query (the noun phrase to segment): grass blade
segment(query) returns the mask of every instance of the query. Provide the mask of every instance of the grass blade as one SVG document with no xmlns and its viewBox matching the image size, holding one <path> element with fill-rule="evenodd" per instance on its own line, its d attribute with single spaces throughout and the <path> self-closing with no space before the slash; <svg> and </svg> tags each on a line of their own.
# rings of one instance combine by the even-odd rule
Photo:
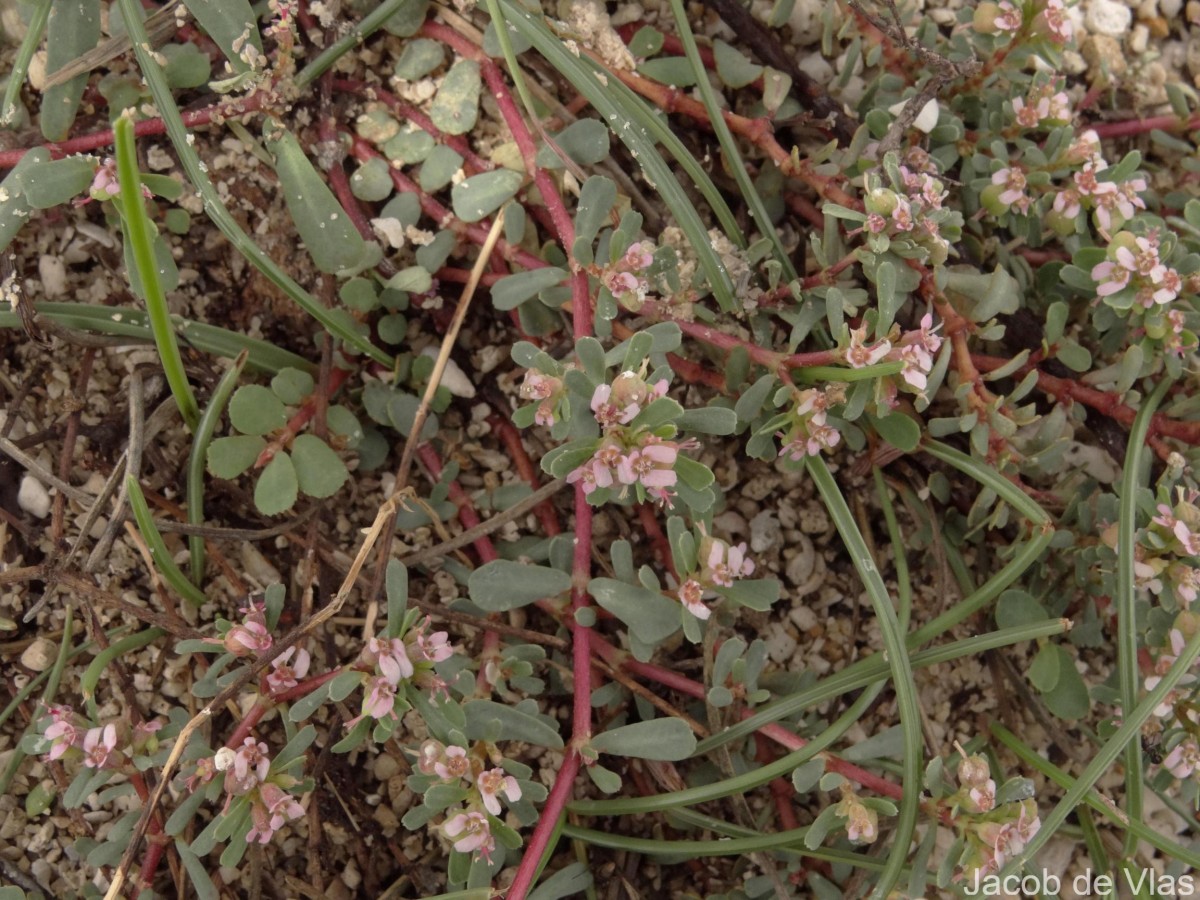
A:
<svg viewBox="0 0 1200 900">
<path fill-rule="evenodd" d="M 174 562 L 155 524 L 148 505 L 137 481 L 131 476 L 126 478 L 127 496 L 139 529 L 150 550 L 153 560 L 164 580 L 184 598 L 196 606 L 202 605 L 206 600 L 205 594 L 190 582 Z"/>
</svg>

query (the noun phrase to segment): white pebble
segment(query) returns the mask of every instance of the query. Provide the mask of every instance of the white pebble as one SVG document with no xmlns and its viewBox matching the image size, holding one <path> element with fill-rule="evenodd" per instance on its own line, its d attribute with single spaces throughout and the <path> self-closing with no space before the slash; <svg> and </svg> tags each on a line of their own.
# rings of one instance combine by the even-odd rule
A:
<svg viewBox="0 0 1200 900">
<path fill-rule="evenodd" d="M 791 635 L 787 629 L 778 626 L 771 629 L 765 638 L 766 647 L 769 658 L 776 663 L 783 663 L 793 657 L 798 645 L 797 639 Z"/>
<path fill-rule="evenodd" d="M 929 99 L 913 121 L 913 126 L 924 133 L 929 134 L 937 124 L 939 113 L 939 109 L 936 99 Z M 906 101 L 902 101 L 889 107 L 889 112 L 898 117 L 912 99 Z"/>
<path fill-rule="evenodd" d="M 799 69 L 820 84 L 828 84 L 834 79 L 834 71 L 832 65 L 821 54 L 811 53 L 806 55 L 796 64 Z"/>
<path fill-rule="evenodd" d="M 1184 0 L 1159 0 L 1158 6 L 1160 14 L 1167 20 L 1173 20 L 1179 15 L 1183 8 L 1184 4 Z"/>
<path fill-rule="evenodd" d="M 43 285 L 43 291 L 47 298 L 53 298 L 61 296 L 67 292 L 67 278 L 65 265 L 61 257 L 44 253 L 39 260 L 39 276 Z"/>
<path fill-rule="evenodd" d="M 47 490 L 37 479 L 27 473 L 22 479 L 18 493 L 17 501 L 20 508 L 29 513 L 38 519 L 43 519 L 49 514 L 51 506 L 51 499 Z"/>
<path fill-rule="evenodd" d="M 1128 6 L 1115 0 L 1091 0 L 1085 14 L 1085 26 L 1088 31 L 1094 34 L 1100 34 L 1118 38 L 1123 36 L 1128 32 L 1132 19 L 1132 12 Z"/>
<path fill-rule="evenodd" d="M 49 668 L 54 662 L 58 648 L 49 640 L 45 638 L 37 638 L 25 649 L 21 656 L 21 664 L 33 672 L 42 672 Z"/>
<path fill-rule="evenodd" d="M 782 527 L 772 511 L 764 510 L 750 520 L 750 548 L 755 553 L 762 553 L 778 545 L 782 539 Z"/>
<path fill-rule="evenodd" d="M 476 389 L 472 382 L 453 359 L 448 359 L 439 385 L 445 387 L 453 396 L 470 399 L 476 395 Z M 422 351 L 422 355 L 437 359 L 439 349 L 431 346 Z"/>
<path fill-rule="evenodd" d="M 788 23 L 792 30 L 795 43 L 800 46 L 816 43 L 820 39 L 823 27 L 821 19 L 824 3 L 820 0 L 796 0 L 788 19 Z"/>
</svg>

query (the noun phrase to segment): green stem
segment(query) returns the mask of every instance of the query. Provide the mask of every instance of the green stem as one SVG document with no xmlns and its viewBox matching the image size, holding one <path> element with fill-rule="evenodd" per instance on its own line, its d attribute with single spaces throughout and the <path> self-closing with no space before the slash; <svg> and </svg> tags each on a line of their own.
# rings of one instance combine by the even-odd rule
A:
<svg viewBox="0 0 1200 900">
<path fill-rule="evenodd" d="M 1116 604 L 1117 636 L 1117 663 L 1122 711 L 1131 710 L 1136 703 L 1141 685 L 1138 663 L 1138 635 L 1135 605 L 1135 578 L 1134 574 L 1137 510 L 1137 496 L 1140 489 L 1147 435 L 1153 414 L 1173 380 L 1165 378 L 1141 407 L 1135 418 L 1130 432 L 1121 484 L 1118 519 Z M 1144 769 L 1140 736 L 1125 747 L 1125 787 L 1126 813 L 1131 820 L 1141 821 L 1144 796 Z M 1130 859 L 1136 851 L 1137 837 L 1131 832 L 1127 832 L 1123 850 L 1125 858 Z"/>
<path fill-rule="evenodd" d="M 194 433 L 199 419 L 199 408 L 186 375 L 159 274 L 152 231 L 145 209 L 132 121 L 127 113 L 116 121 L 114 128 L 115 148 L 121 201 L 119 205 L 155 341 L 166 378 L 187 427 Z"/>
<path fill-rule="evenodd" d="M 139 529 L 150 550 L 154 562 L 164 580 L 174 588 L 182 597 L 198 607 L 206 601 L 204 593 L 188 580 L 175 563 L 156 526 L 145 498 L 136 480 L 131 476 L 126 478 L 126 487 L 129 502 Z"/>
<path fill-rule="evenodd" d="M 226 373 L 222 377 L 201 417 L 192 442 L 187 471 L 187 510 L 189 523 L 195 525 L 204 524 L 204 480 L 206 465 L 207 451 L 221 416 L 246 364 L 248 352 L 243 350 Z M 205 539 L 199 535 L 192 535 L 188 537 L 190 558 L 191 581 L 197 588 L 201 587 L 205 564 Z"/>
<path fill-rule="evenodd" d="M 188 140 L 189 134 L 175 103 L 161 66 L 155 60 L 143 25 L 139 17 L 137 0 L 118 0 L 139 67 L 161 117 L 167 134 L 190 181 L 200 195 L 209 218 L 235 247 L 267 278 L 328 331 L 347 345 L 390 368 L 394 361 L 391 356 L 372 344 L 370 340 L 348 326 L 346 322 L 300 286 L 258 247 L 234 220 L 209 178 L 200 159 Z"/>
<path fill-rule="evenodd" d="M 872 602 L 884 645 L 898 708 L 904 743 L 902 754 L 903 790 L 892 844 L 885 867 L 871 895 L 876 900 L 886 898 L 901 877 L 909 852 L 919 810 L 923 779 L 923 738 L 909 651 L 886 587 L 846 502 L 822 457 L 806 458 L 806 465 L 838 530 Z"/>
<path fill-rule="evenodd" d="M 1047 526 L 1052 524 L 1052 519 L 1034 500 L 996 470 L 949 446 L 934 440 L 927 440 L 922 445 L 924 450 L 936 458 L 950 465 L 989 488 L 1033 523 Z"/>
</svg>

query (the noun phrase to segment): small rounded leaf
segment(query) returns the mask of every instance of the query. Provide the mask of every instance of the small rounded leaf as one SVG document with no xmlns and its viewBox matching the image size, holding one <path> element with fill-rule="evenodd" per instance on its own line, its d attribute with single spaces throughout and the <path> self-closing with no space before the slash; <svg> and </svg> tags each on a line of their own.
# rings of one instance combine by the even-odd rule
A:
<svg viewBox="0 0 1200 900">
<path fill-rule="evenodd" d="M 245 435 L 264 435 L 283 427 L 287 421 L 286 411 L 283 402 L 269 389 L 260 385 L 247 385 L 238 389 L 230 401 L 229 408 L 230 421 L 237 430 Z"/>
<path fill-rule="evenodd" d="M 477 222 L 493 212 L 514 195 L 520 187 L 524 177 L 520 173 L 506 169 L 498 169 L 493 171 L 481 173 L 463 181 L 453 187 L 451 193 L 452 205 L 456 216 L 466 222 Z"/>
<path fill-rule="evenodd" d="M 210 474 L 218 478 L 231 479 L 238 477 L 252 466 L 267 445 L 266 441 L 261 437 L 252 435 L 235 435 L 214 440 L 209 447 L 207 457 L 207 468 Z"/>
<path fill-rule="evenodd" d="M 314 380 L 310 374 L 301 370 L 289 367 L 281 370 L 271 381 L 271 391 L 284 403 L 290 405 L 299 405 L 313 392 Z"/>
<path fill-rule="evenodd" d="M 295 477 L 299 487 L 306 495 L 320 499 L 333 495 L 344 483 L 349 475 L 346 466 L 328 444 L 314 435 L 306 434 L 297 437 L 292 446 L 292 460 L 294 465 Z"/>
<path fill-rule="evenodd" d="M 481 85 L 479 64 L 472 60 L 459 60 L 446 74 L 430 108 L 430 117 L 437 128 L 446 134 L 457 135 L 466 134 L 474 128 L 478 113 Z"/>
<path fill-rule="evenodd" d="M 293 507 L 297 498 L 298 486 L 296 470 L 289 455 L 281 452 L 277 454 L 264 469 L 255 487 L 254 500 L 258 511 L 265 515 L 276 515 L 287 511 Z"/>
</svg>

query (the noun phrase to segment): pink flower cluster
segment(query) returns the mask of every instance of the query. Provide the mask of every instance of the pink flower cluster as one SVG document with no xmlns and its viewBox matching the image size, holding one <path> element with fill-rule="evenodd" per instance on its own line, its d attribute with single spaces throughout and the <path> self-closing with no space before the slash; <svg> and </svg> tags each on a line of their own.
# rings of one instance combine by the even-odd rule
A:
<svg viewBox="0 0 1200 900">
<path fill-rule="evenodd" d="M 830 450 L 839 444 L 841 436 L 837 430 L 827 423 L 827 411 L 832 399 L 827 391 L 810 388 L 799 393 L 797 405 L 791 412 L 792 424 L 788 431 L 776 433 L 782 442 L 782 453 L 796 463 L 808 456 L 818 456 L 822 450 Z"/>
<path fill-rule="evenodd" d="M 668 382 L 664 379 L 648 385 L 642 374 L 628 371 L 618 375 L 612 384 L 600 384 L 594 390 L 590 407 L 603 435 L 591 457 L 567 476 L 568 483 L 581 483 L 585 495 L 589 496 L 599 489 L 619 487 L 622 493 L 633 487 L 661 504 L 671 506 L 672 489 L 679 479 L 674 467 L 680 451 L 696 446 L 694 442 L 668 440 L 648 430 L 629 427 L 644 408 L 667 393 Z"/>
<path fill-rule="evenodd" d="M 1177 298 L 1183 287 L 1182 278 L 1176 270 L 1165 265 L 1160 258 L 1157 233 L 1152 231 L 1149 235 L 1136 237 L 1127 232 L 1120 232 L 1114 237 L 1109 249 L 1111 257 L 1093 267 L 1091 277 L 1097 284 L 1097 296 L 1104 297 L 1120 293 L 1129 288 L 1134 288 L 1136 301 L 1145 309 L 1169 303 Z"/>
<path fill-rule="evenodd" d="M 719 595 L 717 589 L 731 587 L 736 579 L 751 576 L 755 570 L 755 563 L 746 556 L 747 546 L 745 542 L 735 545 L 705 535 L 702 539 L 699 550 L 700 571 L 685 578 L 676 595 L 685 608 L 698 619 L 705 620 L 711 616 L 711 611 L 703 601 Z"/>
<path fill-rule="evenodd" d="M 521 799 L 522 793 L 518 780 L 497 765 L 487 769 L 483 756 L 470 753 L 466 748 L 454 745 L 446 746 L 431 738 L 421 746 L 416 767 L 424 774 L 433 776 L 448 784 L 459 784 L 465 781 L 469 789 L 463 807 L 448 817 L 441 827 L 443 834 L 450 839 L 456 852 L 474 853 L 487 861 L 495 848 L 489 816 L 498 817 L 502 814 L 501 797 L 511 804 Z"/>
<path fill-rule="evenodd" d="M 981 878 L 1000 870 L 1007 861 L 1020 854 L 1040 829 L 1041 824 L 1034 799 L 1028 799 L 1015 804 L 1006 804 L 1006 807 L 1017 806 L 1016 815 L 1004 820 L 983 822 L 976 826 L 975 833 L 984 850 L 984 856 L 976 877 Z"/>
<path fill-rule="evenodd" d="M 77 714 L 68 706 L 57 706 L 46 709 L 51 721 L 42 734 L 43 739 L 51 742 L 46 757 L 52 761 L 72 757 L 80 759 L 84 767 L 98 769 L 120 769 L 130 757 L 153 752 L 158 743 L 155 735 L 162 727 L 162 720 L 144 721 L 130 728 L 126 722 L 120 720 L 93 727 L 90 722 Z"/>
<path fill-rule="evenodd" d="M 605 268 L 601 274 L 601 281 L 623 307 L 635 311 L 641 308 L 651 287 L 644 274 L 654 262 L 653 254 L 654 244 L 649 241 L 634 242 L 616 263 Z"/>
<path fill-rule="evenodd" d="M 1032 87 L 1025 98 L 1015 98 L 1012 102 L 1015 119 L 1018 124 L 1027 129 L 1033 129 L 1045 126 L 1056 126 L 1068 124 L 1072 117 L 1068 95 L 1063 91 L 1055 91 L 1051 85 L 1044 84 Z"/>
<path fill-rule="evenodd" d="M 244 616 L 241 622 L 230 627 L 220 642 L 226 651 L 237 657 L 252 656 L 270 649 L 273 639 L 267 627 L 264 606 L 252 600 L 238 611 Z"/>
<path fill-rule="evenodd" d="M 1066 3 L 1062 0 L 1046 0 L 1045 6 L 1035 21 L 1035 25 L 1042 31 L 1054 42 L 1061 45 L 1069 43 L 1074 35 L 1073 26 L 1066 14 Z"/>
<path fill-rule="evenodd" d="M 562 379 L 533 369 L 527 371 L 519 392 L 522 397 L 539 402 L 535 417 L 535 424 L 549 427 L 556 423 L 559 413 L 559 406 L 565 397 L 566 393 Z"/>
<path fill-rule="evenodd" d="M 1164 503 L 1157 505 L 1158 515 L 1152 518 L 1151 524 L 1158 526 L 1164 532 L 1174 538 L 1176 545 L 1171 548 L 1177 555 L 1196 558 L 1200 556 L 1200 509 L 1195 505 L 1200 493 L 1193 490 L 1181 495 L 1178 502 L 1174 508 Z"/>
<path fill-rule="evenodd" d="M 236 798 L 248 797 L 251 825 L 246 837 L 247 842 L 265 844 L 289 822 L 302 818 L 305 810 L 295 796 L 285 789 L 295 783 L 295 779 L 281 774 L 270 777 L 271 761 L 267 744 L 248 736 L 238 748 L 223 747 L 210 758 L 201 759 L 188 783 L 191 791 L 213 779 L 217 773 L 224 772 L 225 813 Z"/>
<path fill-rule="evenodd" d="M 368 640 L 360 653 L 359 663 L 374 670 L 374 675 L 365 678 L 363 703 L 360 715 L 347 722 L 346 727 L 351 728 L 364 718 L 379 719 L 396 718 L 395 707 L 398 689 L 403 681 L 410 681 L 418 687 L 428 691 L 433 699 L 448 696 L 447 684 L 433 671 L 433 666 L 449 658 L 454 653 L 446 631 L 427 633 L 430 621 L 427 616 L 420 624 L 409 630 L 403 639 L 374 637 Z"/>
<path fill-rule="evenodd" d="M 1136 177 L 1120 183 L 1100 180 L 1098 174 L 1108 168 L 1108 164 L 1099 153 L 1099 139 L 1093 131 L 1083 133 L 1067 151 L 1066 161 L 1083 165 L 1073 176 L 1073 186 L 1059 191 L 1053 201 L 1053 210 L 1062 220 L 1073 221 L 1084 208 L 1093 209 L 1096 225 L 1106 235 L 1132 218 L 1138 209 L 1145 209 L 1146 205 L 1140 194 L 1148 190 L 1145 178 Z"/>
<path fill-rule="evenodd" d="M 942 181 L 936 177 L 936 162 L 921 148 L 912 148 L 905 154 L 905 163 L 897 168 L 903 184 L 897 186 L 897 190 L 881 187 L 870 188 L 870 180 L 876 176 L 868 175 L 868 193 L 864 204 L 867 216 L 863 229 L 866 233 L 874 235 L 906 236 L 927 249 L 935 263 L 943 262 L 947 258 L 950 243 L 941 235 L 938 221 L 929 214 L 943 208 L 943 201 L 948 194 Z M 903 194 L 896 192 L 902 188 Z"/>
</svg>

